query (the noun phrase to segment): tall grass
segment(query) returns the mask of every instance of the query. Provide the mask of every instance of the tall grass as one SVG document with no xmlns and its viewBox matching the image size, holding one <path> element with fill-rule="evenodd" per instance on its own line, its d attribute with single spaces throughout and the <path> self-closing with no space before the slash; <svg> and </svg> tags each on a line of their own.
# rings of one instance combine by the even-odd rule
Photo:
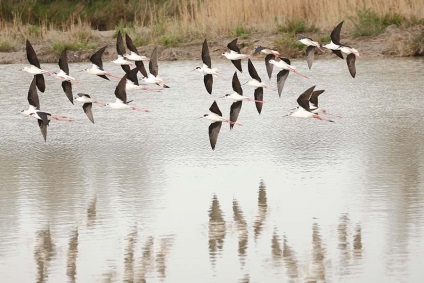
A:
<svg viewBox="0 0 424 283">
<path fill-rule="evenodd" d="M 118 28 L 143 38 L 138 45 L 150 42 L 173 46 L 184 40 L 204 37 L 231 36 L 235 35 L 245 37 L 254 32 L 264 32 L 273 33 L 277 32 L 300 33 L 321 30 L 328 31 L 342 20 L 353 19 L 345 22 L 344 30 L 353 29 L 359 16 L 358 11 L 363 11 L 364 7 L 371 13 L 371 17 L 364 20 L 372 20 L 377 18 L 387 24 L 392 22 L 401 24 L 405 20 L 420 20 L 424 18 L 424 0 L 277 0 L 110 0 L 19 0 L 1 0 L 0 5 L 0 27 L 6 27 L 6 30 L 0 29 L 0 46 L 8 47 L 9 38 L 18 41 L 24 35 L 43 39 L 47 37 L 52 41 L 52 30 L 66 31 L 71 37 L 66 40 L 78 43 L 86 43 L 90 36 L 84 32 L 89 29 L 112 30 Z M 7 31 L 7 29 L 19 29 L 18 36 Z M 76 26 L 76 32 L 72 32 L 72 26 Z M 382 30 L 378 21 L 377 30 Z"/>
</svg>

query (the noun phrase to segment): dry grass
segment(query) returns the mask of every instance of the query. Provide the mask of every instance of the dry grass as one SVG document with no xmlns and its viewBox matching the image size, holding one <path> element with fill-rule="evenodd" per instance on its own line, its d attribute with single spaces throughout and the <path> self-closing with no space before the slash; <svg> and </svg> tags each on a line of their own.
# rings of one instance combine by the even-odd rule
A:
<svg viewBox="0 0 424 283">
<path fill-rule="evenodd" d="M 65 21 L 58 24 L 47 18 L 43 20 L 38 19 L 37 25 L 26 24 L 30 19 L 34 19 L 30 8 L 20 13 L 14 13 L 14 19 L 7 21 L 8 17 L 3 17 L 0 21 L 0 49 L 13 49 L 22 44 L 26 38 L 47 41 L 52 45 L 56 43 L 67 44 L 78 44 L 82 46 L 92 40 L 90 29 L 94 27 L 101 27 L 109 29 L 123 29 L 135 38 L 143 38 L 136 45 L 155 43 L 173 46 L 185 41 L 207 37 L 211 38 L 215 37 L 232 36 L 248 37 L 251 32 L 275 33 L 280 32 L 296 33 L 321 30 L 327 32 L 342 20 L 346 21 L 342 32 L 353 30 L 359 11 L 368 9 L 383 19 L 389 15 L 395 14 L 410 22 L 424 18 L 424 1 L 420 0 L 287 0 L 236 0 L 232 1 L 222 0 L 165 0 L 161 1 L 141 0 L 133 0 L 121 1 L 102 1 L 102 6 L 94 1 L 89 4 L 85 1 L 81 1 L 76 5 L 66 6 L 69 14 Z M 6 1 L 10 7 L 14 7 L 12 1 Z M 49 5 L 51 14 L 56 11 Z M 122 7 L 125 16 L 119 13 Z M 44 5 L 36 1 L 34 5 Z"/>
</svg>

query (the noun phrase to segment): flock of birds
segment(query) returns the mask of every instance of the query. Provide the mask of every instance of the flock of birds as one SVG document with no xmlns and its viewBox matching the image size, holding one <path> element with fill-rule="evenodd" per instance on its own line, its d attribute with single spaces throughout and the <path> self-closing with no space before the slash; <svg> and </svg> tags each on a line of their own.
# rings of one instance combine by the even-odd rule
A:
<svg viewBox="0 0 424 283">
<path fill-rule="evenodd" d="M 66 48 L 61 54 L 59 60 L 59 72 L 52 72 L 42 69 L 36 54 L 30 42 L 26 40 L 26 50 L 27 58 L 30 65 L 21 69 L 34 76 L 29 88 L 28 95 L 29 109 L 20 111 L 22 114 L 36 118 L 44 140 L 47 140 L 47 128 L 51 120 L 65 121 L 70 122 L 74 120 L 70 117 L 53 114 L 41 110 L 37 89 L 42 93 L 46 89 L 44 75 L 49 75 L 61 80 L 63 90 L 69 100 L 73 104 L 75 100 L 84 103 L 82 107 L 89 120 L 94 123 L 92 108 L 93 103 L 103 106 L 121 110 L 127 109 L 143 112 L 149 112 L 149 110 L 129 105 L 132 100 L 127 100 L 127 91 L 134 89 L 145 91 L 160 91 L 168 87 L 158 74 L 157 47 L 153 50 L 150 58 L 139 55 L 138 51 L 129 35 L 125 35 L 126 46 L 131 51 L 127 54 L 122 34 L 118 32 L 116 47 L 118 57 L 111 62 L 121 66 L 125 73 L 123 77 L 115 76 L 103 69 L 102 56 L 107 46 L 98 49 L 90 58 L 91 68 L 80 70 L 89 74 L 98 76 L 106 80 L 110 77 L 118 78 L 119 82 L 115 89 L 116 102 L 103 103 L 84 93 L 73 95 L 72 86 L 76 81 L 75 77 L 70 76 Z M 232 101 L 229 119 L 224 118 L 215 100 L 209 108 L 210 113 L 199 117 L 211 121 L 209 128 L 209 139 L 212 150 L 214 151 L 220 129 L 223 122 L 229 123 L 231 130 L 234 125 L 242 126 L 237 121 L 243 101 L 254 101 L 258 113 L 261 113 L 263 102 L 263 89 L 271 87 L 263 83 L 254 66 L 248 54 L 242 54 L 237 44 L 237 37 L 227 45 L 229 51 L 222 54 L 225 58 L 229 59 L 236 68 L 232 81 L 233 92 L 222 97 Z M 332 50 L 337 56 L 343 59 L 343 53 L 347 54 L 346 59 L 349 72 L 353 78 L 356 74 L 355 61 L 356 57 L 360 58 L 359 52 L 354 48 L 345 45 L 340 42 L 340 34 L 343 21 L 331 31 L 331 42 L 324 45 L 303 36 L 299 36 L 298 40 L 307 46 L 306 53 L 308 67 L 311 68 L 314 60 L 314 55 L 317 49 L 324 53 L 322 47 Z M 263 46 L 256 46 L 253 55 L 265 54 L 265 64 L 269 80 L 271 78 L 274 66 L 279 69 L 277 76 L 277 91 L 280 98 L 287 78 L 290 72 L 306 78 L 306 76 L 297 71 L 288 58 L 281 56 L 279 52 Z M 316 90 L 314 85 L 302 93 L 297 100 L 298 106 L 290 111 L 286 116 L 305 118 L 313 118 L 330 122 L 334 121 L 321 116 L 328 113 L 318 105 L 318 98 L 325 90 Z M 213 78 L 221 76 L 217 69 L 212 67 L 207 40 L 203 42 L 201 57 L 203 65 L 194 69 L 204 74 L 204 84 L 208 93 L 212 95 L 213 83 Z M 241 59 L 248 59 L 248 72 L 252 79 L 246 83 L 254 88 L 254 99 L 243 95 L 243 91 L 236 71 L 242 72 Z M 145 69 L 144 62 L 149 62 L 149 72 Z M 139 72 L 142 79 L 137 78 Z"/>
</svg>

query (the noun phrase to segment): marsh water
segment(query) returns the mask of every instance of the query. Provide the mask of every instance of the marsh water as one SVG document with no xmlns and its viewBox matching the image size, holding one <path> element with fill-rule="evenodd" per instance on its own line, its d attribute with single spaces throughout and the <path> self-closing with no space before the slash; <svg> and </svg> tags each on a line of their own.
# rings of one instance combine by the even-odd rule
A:
<svg viewBox="0 0 424 283">
<path fill-rule="evenodd" d="M 227 123 L 222 125 L 215 151 L 210 149 L 207 122 L 198 118 L 205 114 L 215 98 L 224 116 L 229 116 L 231 102 L 218 97 L 231 92 L 231 77 L 236 69 L 227 61 L 211 62 L 223 75 L 214 80 L 213 94 L 209 96 L 204 87 L 202 74 L 192 71 L 201 61 L 159 62 L 159 72 L 170 88 L 158 93 L 127 92 L 133 105 L 148 109 L 149 113 L 113 110 L 95 105 L 93 109 L 95 124 L 90 123 L 78 102 L 72 105 L 63 94 L 59 80 L 46 77 L 46 92 L 40 95 L 42 110 L 74 117 L 71 123 L 52 121 L 48 129 L 47 142 L 44 142 L 35 119 L 21 115 L 20 110 L 27 108 L 27 92 L 32 76 L 19 70 L 24 65 L 1 65 L 0 138 L 0 282 L 332 282 L 423 282 L 424 271 L 424 61 L 420 59 L 368 59 L 357 60 L 357 78 L 350 77 L 345 60 L 317 60 L 310 71 L 302 59 L 292 63 L 310 79 L 290 74 L 280 99 L 273 89 L 265 89 L 262 114 L 258 115 L 253 102 L 244 102 L 238 121 L 244 125 L 230 129 Z M 320 105 L 338 117 L 331 117 L 336 123 L 283 116 L 296 105 L 297 96 L 312 85 L 326 90 L 320 97 Z M 80 81 L 74 85 L 74 93 L 85 92 L 103 102 L 114 102 L 114 90 L 118 80 L 107 81 L 78 71 L 90 64 L 70 64 L 70 73 Z M 262 59 L 253 62 L 263 81 L 275 87 L 275 74 L 269 82 Z M 121 68 L 106 62 L 104 68 L 117 75 L 122 75 Z M 247 63 L 243 62 L 244 73 L 238 75 L 242 84 L 248 80 Z M 253 97 L 253 88 L 243 84 L 244 95 Z M 42 64 L 43 68 L 55 71 L 58 65 Z"/>
</svg>

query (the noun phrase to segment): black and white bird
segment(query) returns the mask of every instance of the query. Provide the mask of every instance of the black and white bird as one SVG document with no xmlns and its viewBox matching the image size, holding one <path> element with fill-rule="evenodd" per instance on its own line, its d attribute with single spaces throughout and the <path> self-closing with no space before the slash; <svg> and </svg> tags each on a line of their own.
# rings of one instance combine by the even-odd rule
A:
<svg viewBox="0 0 424 283">
<path fill-rule="evenodd" d="M 249 58 L 248 60 L 248 70 L 250 77 L 251 75 L 252 80 L 249 80 L 247 84 L 254 87 L 255 88 L 254 93 L 255 105 L 258 112 L 260 114 L 262 109 L 263 103 L 263 89 L 268 87 L 267 85 L 263 83 L 256 70 L 251 60 Z"/>
<path fill-rule="evenodd" d="M 244 96 L 243 95 L 243 91 L 239 80 L 237 75 L 237 71 L 236 71 L 233 76 L 232 83 L 233 92 L 225 95 L 221 98 L 226 98 L 234 102 L 231 106 L 230 113 L 230 129 L 232 129 L 238 118 L 241 108 L 243 100 L 244 101 L 253 101 L 259 103 L 263 103 L 263 101 L 254 99 Z"/>
<path fill-rule="evenodd" d="M 314 90 L 311 96 L 309 102 L 310 102 L 309 106 L 310 105 L 311 112 L 319 115 L 324 114 L 336 117 L 341 118 L 340 116 L 328 113 L 324 108 L 320 107 L 318 101 L 318 97 L 326 90 Z"/>
<path fill-rule="evenodd" d="M 159 77 L 158 72 L 158 61 L 157 52 L 157 48 L 156 46 L 152 52 L 149 63 L 149 73 L 147 77 L 143 78 L 144 82 L 151 84 L 155 84 L 162 87 L 163 88 L 170 88 L 164 82 L 162 78 Z"/>
<path fill-rule="evenodd" d="M 246 54 L 241 54 L 240 50 L 237 44 L 237 42 L 238 38 L 236 38 L 227 45 L 227 46 L 230 51 L 229 53 L 228 51 L 222 54 L 224 56 L 231 61 L 236 68 L 241 72 L 242 72 L 241 58 L 242 59 L 249 58 L 250 56 Z"/>
<path fill-rule="evenodd" d="M 314 56 L 316 48 L 318 48 L 321 52 L 325 52 L 321 49 L 321 45 L 316 41 L 314 41 L 310 38 L 300 35 L 298 37 L 298 41 L 302 43 L 307 46 L 306 53 L 307 63 L 310 70 L 311 68 L 314 60 Z"/>
<path fill-rule="evenodd" d="M 69 76 L 69 69 L 67 55 L 67 49 L 63 50 L 59 58 L 59 67 L 60 69 L 58 73 L 53 73 L 53 75 L 61 80 L 62 80 L 62 88 L 70 102 L 73 104 L 73 102 L 72 83 L 76 81 L 77 80 L 73 77 Z"/>
<path fill-rule="evenodd" d="M 138 108 L 140 107 L 130 106 L 129 103 L 133 101 L 128 101 L 127 98 L 126 89 L 127 79 L 127 75 L 124 75 L 116 87 L 115 90 L 116 101 L 113 103 L 108 103 L 104 106 L 107 106 L 113 109 L 124 110 L 131 109 L 129 110 L 134 110 L 142 112 L 150 112 L 149 110 Z"/>
<path fill-rule="evenodd" d="M 205 114 L 201 117 L 199 118 L 203 118 L 212 121 L 209 127 L 209 136 L 210 144 L 213 151 L 214 149 L 217 141 L 218 135 L 222 125 L 222 122 L 226 122 L 231 124 L 232 122 L 227 119 L 222 117 L 222 113 L 219 108 L 215 100 L 212 105 L 211 105 L 209 109 L 210 113 L 209 114 Z M 237 124 L 240 125 L 241 127 L 241 124 Z"/>
<path fill-rule="evenodd" d="M 213 151 L 214 149 L 217 141 L 218 135 L 222 125 L 222 122 L 227 122 L 228 120 L 222 117 L 222 113 L 219 108 L 215 100 L 212 105 L 211 105 L 209 109 L 210 113 L 208 114 L 203 114 L 205 115 L 200 118 L 204 118 L 208 120 L 212 121 L 209 127 L 209 136 L 210 144 Z"/>
<path fill-rule="evenodd" d="M 29 67 L 25 66 L 20 70 L 25 71 L 35 76 L 36 81 L 36 85 L 39 90 L 39 91 L 44 92 L 45 90 L 45 85 L 44 74 L 51 75 L 49 71 L 41 69 L 40 63 L 36 54 L 36 53 L 29 40 L 26 40 L 26 52 L 27 58 L 30 64 L 30 66 Z"/>
<path fill-rule="evenodd" d="M 110 61 L 113 63 L 121 66 L 121 68 L 125 71 L 129 70 L 130 67 L 128 66 L 132 66 L 135 64 L 123 57 L 126 55 L 126 51 L 123 39 L 120 31 L 118 31 L 117 37 L 116 48 L 118 56 L 118 58 L 114 60 Z"/>
<path fill-rule="evenodd" d="M 125 70 L 127 76 L 126 91 L 133 90 L 152 91 L 157 92 L 159 92 L 163 89 L 161 88 L 149 88 L 144 85 L 140 85 L 139 82 L 137 74 L 138 74 L 140 68 L 136 67 L 135 68 L 127 70 Z"/>
<path fill-rule="evenodd" d="M 148 57 L 139 55 L 138 51 L 131 38 L 127 33 L 126 35 L 126 43 L 127 47 L 130 51 L 130 53 L 125 54 L 124 57 L 128 60 L 134 61 L 136 66 L 144 78 L 148 76 L 143 61 L 147 61 L 151 60 Z"/>
<path fill-rule="evenodd" d="M 90 95 L 83 93 L 78 93 L 76 97 L 74 99 L 77 101 L 84 103 L 82 107 L 84 112 L 92 123 L 94 123 L 94 119 L 92 111 L 92 105 L 93 103 L 98 104 L 102 106 L 106 106 L 106 105 L 92 98 L 91 97 Z"/>
<path fill-rule="evenodd" d="M 264 46 L 259 45 L 255 47 L 255 49 L 253 55 L 256 55 L 260 53 L 266 54 L 265 59 L 265 64 L 267 72 L 269 79 L 271 79 L 273 69 L 273 65 L 269 63 L 269 60 L 276 58 L 281 55 L 280 54 L 279 52 L 268 47 L 264 47 Z"/>
<path fill-rule="evenodd" d="M 37 91 L 36 82 L 36 78 L 33 78 L 29 88 L 27 98 L 29 105 L 28 110 L 22 110 L 21 113 L 26 116 L 30 116 L 36 118 L 40 129 L 44 139 L 46 142 L 47 134 L 47 127 L 52 119 L 61 121 L 65 121 L 70 122 L 74 120 L 66 116 L 55 115 L 50 113 L 46 112 L 40 110 L 40 106 L 39 97 Z"/>
<path fill-rule="evenodd" d="M 314 90 L 315 86 L 312 86 L 304 92 L 298 97 L 297 102 L 299 106 L 294 109 L 287 114 L 286 116 L 288 116 L 300 118 L 313 118 L 321 120 L 330 122 L 334 122 L 335 121 L 331 120 L 321 117 L 319 114 L 311 112 L 310 104 L 310 100 Z"/>
<path fill-rule="evenodd" d="M 290 71 L 295 73 L 303 77 L 308 78 L 308 77 L 302 74 L 297 71 L 295 66 L 292 66 L 290 60 L 286 58 L 280 56 L 278 57 L 279 61 L 274 59 L 269 60 L 269 63 L 282 70 L 277 74 L 277 87 L 279 96 L 281 97 L 281 93 L 284 87 L 284 85 Z"/>
<path fill-rule="evenodd" d="M 340 40 L 340 35 L 342 26 L 344 21 L 343 21 L 337 25 L 330 34 L 331 42 L 322 46 L 328 49 L 329 49 L 339 57 L 344 60 L 343 53 L 347 54 L 346 60 L 349 72 L 354 79 L 356 75 L 356 67 L 355 65 L 356 57 L 361 58 L 361 57 L 357 49 L 351 47 L 341 43 Z"/>
<path fill-rule="evenodd" d="M 90 60 L 92 64 L 91 68 L 87 68 L 82 70 L 90 74 L 96 75 L 104 79 L 109 80 L 108 76 L 109 76 L 121 79 L 121 78 L 115 76 L 105 71 L 103 68 L 102 56 L 107 46 L 104 46 L 94 53 L 90 58 Z"/>
<path fill-rule="evenodd" d="M 213 78 L 213 76 L 218 76 L 218 70 L 214 68 L 212 68 L 211 63 L 211 59 L 207 42 L 207 40 L 205 39 L 202 46 L 202 51 L 201 55 L 203 64 L 202 67 L 196 67 L 195 70 L 196 70 L 203 73 L 204 75 L 204 83 L 205 87 L 209 94 L 212 94 Z"/>
<path fill-rule="evenodd" d="M 344 58 L 341 51 L 339 49 L 341 45 L 340 40 L 340 35 L 342 26 L 344 22 L 345 21 L 342 21 L 333 29 L 330 35 L 331 42 L 322 46 L 330 50 L 339 57 L 339 58 L 344 59 Z"/>
</svg>

